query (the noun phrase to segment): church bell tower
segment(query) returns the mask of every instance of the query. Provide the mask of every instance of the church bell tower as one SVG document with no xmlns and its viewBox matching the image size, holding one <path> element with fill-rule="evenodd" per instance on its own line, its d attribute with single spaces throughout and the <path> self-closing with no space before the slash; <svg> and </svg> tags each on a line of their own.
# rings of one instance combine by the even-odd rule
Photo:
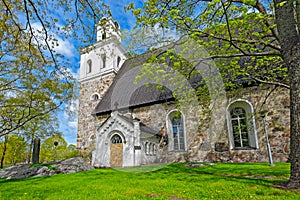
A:
<svg viewBox="0 0 300 200">
<path fill-rule="evenodd" d="M 102 18 L 97 25 L 97 39 L 96 43 L 80 50 L 81 57 L 80 58 L 80 72 L 79 76 L 80 92 L 79 100 L 78 121 L 77 144 L 77 149 L 85 149 L 93 145 L 94 143 L 96 132 L 95 119 L 91 114 L 93 110 L 100 101 L 107 90 L 110 86 L 116 74 L 126 59 L 126 52 L 121 43 L 121 36 L 120 27 L 117 21 L 116 21 L 111 18 Z"/>
</svg>

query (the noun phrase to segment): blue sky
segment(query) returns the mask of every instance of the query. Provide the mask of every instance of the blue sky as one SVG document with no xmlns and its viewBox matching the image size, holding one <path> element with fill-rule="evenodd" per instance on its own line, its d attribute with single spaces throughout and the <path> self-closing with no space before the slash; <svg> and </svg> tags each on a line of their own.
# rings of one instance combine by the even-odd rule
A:
<svg viewBox="0 0 300 200">
<path fill-rule="evenodd" d="M 110 6 L 113 18 L 118 21 L 121 27 L 121 30 L 130 30 L 135 24 L 135 20 L 131 12 L 125 12 L 123 7 L 129 4 L 129 3 L 134 2 L 136 6 L 141 6 L 144 1 L 138 0 L 130 0 L 116 1 L 107 0 L 103 1 Z M 69 40 L 61 40 L 60 43 L 59 49 L 56 49 L 57 52 L 63 53 L 66 57 L 72 64 L 72 69 L 70 69 L 74 76 L 78 77 L 79 64 L 80 60 L 80 56 L 78 52 L 78 47 L 81 44 L 75 43 L 75 45 L 71 39 Z M 68 144 L 76 144 L 77 124 L 77 119 L 71 119 L 65 111 L 60 112 L 58 117 L 60 122 L 60 126 L 59 131 L 61 131 Z M 75 105 L 78 102 L 74 102 Z M 74 109 L 76 108 L 71 108 Z"/>
</svg>

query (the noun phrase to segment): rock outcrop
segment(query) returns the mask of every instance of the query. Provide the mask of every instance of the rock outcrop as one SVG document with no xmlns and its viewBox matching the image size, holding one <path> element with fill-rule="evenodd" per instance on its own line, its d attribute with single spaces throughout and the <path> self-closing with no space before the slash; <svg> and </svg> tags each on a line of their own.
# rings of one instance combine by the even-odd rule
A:
<svg viewBox="0 0 300 200">
<path fill-rule="evenodd" d="M 78 172 L 85 171 L 93 169 L 93 167 L 85 162 L 83 158 L 79 157 L 75 157 L 77 158 L 73 158 L 67 159 L 50 165 L 46 165 L 48 164 L 32 167 L 33 166 L 28 164 L 22 165 L 17 165 L 7 168 L 3 170 L 0 170 L 0 178 L 15 179 L 27 178 L 32 177 L 51 176 L 55 174 L 59 174 L 61 173 L 66 174 Z"/>
<path fill-rule="evenodd" d="M 65 160 L 54 166 L 60 174 L 61 173 L 66 174 L 78 172 L 85 171 L 89 170 L 94 169 L 93 167 L 85 162 L 83 158 L 77 157 L 76 158 L 72 158 Z"/>
</svg>

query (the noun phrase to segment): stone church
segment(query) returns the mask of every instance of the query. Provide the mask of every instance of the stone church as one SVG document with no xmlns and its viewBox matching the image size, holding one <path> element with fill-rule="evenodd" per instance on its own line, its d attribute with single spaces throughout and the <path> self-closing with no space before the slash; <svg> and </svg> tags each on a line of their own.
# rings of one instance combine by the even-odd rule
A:
<svg viewBox="0 0 300 200">
<path fill-rule="evenodd" d="M 127 58 L 126 50 L 121 43 L 121 35 L 119 23 L 110 18 L 103 18 L 97 28 L 97 39 L 96 43 L 80 51 L 81 55 L 79 80 L 80 86 L 78 121 L 77 148 L 83 150 L 91 152 L 93 165 L 97 167 L 119 167 L 138 166 L 159 163 L 186 161 L 234 162 L 253 162 L 268 161 L 267 137 L 271 148 L 272 157 L 274 161 L 287 161 L 289 153 L 289 91 L 282 88 L 275 89 L 271 86 L 255 86 L 240 88 L 238 94 L 227 94 L 225 100 L 221 103 L 224 108 L 216 117 L 207 118 L 199 106 L 191 106 L 183 108 L 177 104 L 174 98 L 175 86 L 168 85 L 167 79 L 159 90 L 155 82 L 151 83 L 135 84 L 138 67 L 152 56 L 158 55 L 160 51 L 153 51 L 131 58 Z M 265 119 L 258 113 L 265 110 Z M 264 127 L 263 118 L 266 122 Z"/>
</svg>

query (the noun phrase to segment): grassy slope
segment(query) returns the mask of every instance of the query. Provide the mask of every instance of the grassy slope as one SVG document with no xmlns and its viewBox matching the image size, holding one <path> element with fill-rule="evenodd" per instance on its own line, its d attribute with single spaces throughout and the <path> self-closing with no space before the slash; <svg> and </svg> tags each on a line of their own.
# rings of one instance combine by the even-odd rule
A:
<svg viewBox="0 0 300 200">
<path fill-rule="evenodd" d="M 273 187 L 273 182 L 287 180 L 289 172 L 289 164 L 285 163 L 276 163 L 276 167 L 269 167 L 267 163 L 253 163 L 225 164 L 217 163 L 216 165 L 197 168 L 188 168 L 181 164 L 172 164 L 159 170 L 145 173 L 133 173 L 136 172 L 143 172 L 148 169 L 142 168 L 134 168 L 122 170 L 110 169 L 98 169 L 87 172 L 65 175 L 58 175 L 51 177 L 46 177 L 17 180 L 0 180 L 0 199 L 95 199 L 155 199 L 257 199 L 300 199 L 300 193 L 278 189 Z"/>
</svg>

